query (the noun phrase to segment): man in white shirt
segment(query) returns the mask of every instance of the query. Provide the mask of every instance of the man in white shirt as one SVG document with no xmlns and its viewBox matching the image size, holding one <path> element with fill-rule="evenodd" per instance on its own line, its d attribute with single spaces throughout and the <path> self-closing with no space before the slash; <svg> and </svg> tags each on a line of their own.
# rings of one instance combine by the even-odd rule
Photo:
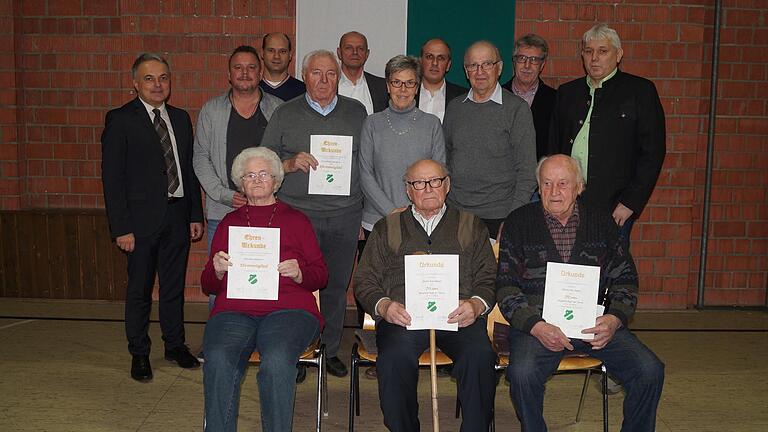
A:
<svg viewBox="0 0 768 432">
<path fill-rule="evenodd" d="M 388 105 L 388 93 L 385 79 L 364 71 L 364 67 L 370 53 L 368 46 L 367 38 L 362 33 L 351 31 L 341 36 L 337 51 L 337 55 L 341 63 L 341 73 L 338 86 L 338 94 L 358 100 L 365 106 L 368 115 L 384 110 Z"/>
<path fill-rule="evenodd" d="M 420 89 L 416 96 L 417 106 L 423 111 L 436 115 L 442 122 L 448 102 L 454 98 L 467 92 L 466 88 L 450 83 L 444 79 L 451 66 L 451 51 L 449 45 L 443 39 L 435 38 L 427 41 L 422 45 L 421 50 L 422 79 Z"/>
</svg>

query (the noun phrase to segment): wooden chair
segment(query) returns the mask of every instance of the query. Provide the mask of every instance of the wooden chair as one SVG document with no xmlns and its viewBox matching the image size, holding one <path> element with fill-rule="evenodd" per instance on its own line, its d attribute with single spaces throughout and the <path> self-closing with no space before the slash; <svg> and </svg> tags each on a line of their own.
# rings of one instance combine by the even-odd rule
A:
<svg viewBox="0 0 768 432">
<path fill-rule="evenodd" d="M 607 369 L 601 360 L 579 353 L 568 353 L 562 359 L 555 374 L 559 374 L 575 372 L 584 372 L 585 376 L 576 416 L 576 424 L 580 421 L 588 383 L 592 372 L 598 372 L 602 374 L 603 418 L 603 431 L 608 432 L 608 403 L 607 380 Z M 504 371 L 509 365 L 509 351 L 507 335 L 509 326 L 499 309 L 497 304 L 487 317 L 487 332 L 497 356 L 496 371 Z M 491 431 L 495 431 L 495 422 L 491 423 Z"/>
<path fill-rule="evenodd" d="M 316 393 L 317 398 L 316 409 L 316 432 L 321 432 L 321 421 L 322 417 L 328 417 L 328 401 L 327 378 L 325 367 L 325 345 L 320 342 L 319 335 L 300 356 L 298 364 L 303 365 L 310 365 L 318 368 L 318 375 Z M 249 363 L 260 364 L 260 355 L 257 350 L 250 355 Z M 319 291 L 314 291 L 314 295 L 319 309 Z"/>
<path fill-rule="evenodd" d="M 349 432 L 354 431 L 354 417 L 360 415 L 359 384 L 359 370 L 360 366 L 370 366 L 375 365 L 377 357 L 377 352 L 374 339 L 364 337 L 354 344 L 352 349 L 350 381 L 349 404 Z M 363 332 L 369 332 L 368 335 L 375 336 L 375 322 L 371 316 L 366 312 L 363 325 Z M 450 365 L 452 362 L 449 357 L 439 350 L 436 353 L 436 366 Z M 419 357 L 419 366 L 430 366 L 430 360 L 429 349 Z"/>
</svg>

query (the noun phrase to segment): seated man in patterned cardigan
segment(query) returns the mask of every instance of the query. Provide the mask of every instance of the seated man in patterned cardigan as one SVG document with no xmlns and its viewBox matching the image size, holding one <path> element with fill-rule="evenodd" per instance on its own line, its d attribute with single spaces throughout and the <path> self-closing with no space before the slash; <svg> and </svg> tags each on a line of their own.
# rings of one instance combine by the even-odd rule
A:
<svg viewBox="0 0 768 432">
<path fill-rule="evenodd" d="M 492 416 L 496 385 L 494 369 L 495 356 L 487 336 L 485 315 L 495 304 L 494 282 L 496 265 L 484 223 L 476 216 L 445 205 L 445 199 L 452 183 L 446 167 L 435 160 L 420 160 L 411 165 L 404 176 L 406 192 L 413 205 L 399 213 L 393 213 L 377 222 L 367 242 L 354 279 L 355 294 L 365 310 L 376 319 L 377 369 L 380 403 L 386 428 L 393 431 L 419 432 L 417 388 L 418 376 L 418 358 L 429 346 L 429 330 L 408 330 L 412 317 L 405 307 L 405 280 L 404 255 L 423 254 L 459 254 L 459 307 L 448 315 L 448 323 L 458 323 L 458 331 L 436 330 L 436 344 L 453 362 L 452 374 L 456 378 L 463 417 L 461 432 L 488 431 Z"/>
<path fill-rule="evenodd" d="M 535 171 L 542 199 L 513 211 L 506 220 L 501 240 L 497 282 L 497 298 L 501 311 L 510 324 L 510 362 L 507 372 L 512 400 L 523 431 L 546 431 L 543 415 L 544 382 L 555 372 L 566 350 L 581 352 L 602 360 L 611 374 L 623 383 L 625 390 L 623 431 L 654 431 L 656 412 L 663 385 L 664 365 L 627 327 L 636 307 L 638 286 L 637 272 L 631 256 L 618 240 L 617 227 L 609 214 L 592 208 L 577 199 L 584 188 L 584 180 L 578 161 L 566 155 L 554 155 L 541 160 Z M 597 318 L 595 326 L 581 332 L 594 334 L 594 340 L 568 339 L 560 328 L 543 320 L 542 311 L 547 261 L 600 267 L 599 301 L 605 306 L 605 314 Z"/>
</svg>

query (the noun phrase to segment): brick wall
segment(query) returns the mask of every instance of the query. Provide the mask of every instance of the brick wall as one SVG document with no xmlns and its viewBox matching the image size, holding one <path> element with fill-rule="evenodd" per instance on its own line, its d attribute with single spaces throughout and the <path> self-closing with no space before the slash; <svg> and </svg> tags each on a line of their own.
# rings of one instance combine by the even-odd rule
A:
<svg viewBox="0 0 768 432">
<path fill-rule="evenodd" d="M 156 51 L 166 54 L 173 69 L 172 104 L 189 110 L 194 119 L 204 101 L 226 88 L 225 64 L 228 51 L 244 42 L 259 46 L 262 34 L 276 30 L 294 34 L 295 3 L 291 0 L 142 1 L 133 0 L 0 0 L 0 84 L 0 209 L 39 208 L 102 208 L 99 140 L 105 111 L 134 98 L 128 70 L 137 52 Z M 656 191 L 633 234 L 633 249 L 641 275 L 641 308 L 682 308 L 695 303 L 703 193 L 714 1 L 637 1 L 615 2 L 517 1 L 516 37 L 533 30 L 549 40 L 551 56 L 543 76 L 555 85 L 584 74 L 578 58 L 579 37 L 597 21 L 615 22 L 624 46 L 623 70 L 653 79 L 657 86 L 667 115 L 668 153 Z M 766 24 L 767 1 L 727 0 L 724 7 L 712 213 L 706 304 L 764 305 L 768 271 L 768 122 L 766 118 L 768 95 L 768 28 Z M 204 243 L 197 243 L 190 258 L 187 297 L 199 300 L 198 274 L 204 262 Z"/>
</svg>

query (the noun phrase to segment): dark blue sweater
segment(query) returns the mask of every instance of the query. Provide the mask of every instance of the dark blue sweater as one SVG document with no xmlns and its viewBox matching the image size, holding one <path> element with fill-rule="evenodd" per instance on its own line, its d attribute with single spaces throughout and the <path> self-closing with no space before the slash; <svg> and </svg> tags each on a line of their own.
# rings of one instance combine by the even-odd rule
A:
<svg viewBox="0 0 768 432">
<path fill-rule="evenodd" d="M 524 206 L 512 212 L 505 222 L 501 239 L 498 270 L 496 282 L 497 298 L 501 312 L 513 328 L 529 333 L 532 327 L 541 320 L 547 262 L 564 262 L 554 243 L 545 220 L 541 202 L 534 202 Z M 617 226 L 609 214 L 593 210 L 582 202 L 578 202 L 580 220 L 569 264 L 600 266 L 600 286 L 599 301 L 606 305 L 606 313 L 616 315 L 625 327 L 634 313 L 637 303 L 638 281 L 637 272 L 631 255 L 618 241 Z"/>
</svg>

